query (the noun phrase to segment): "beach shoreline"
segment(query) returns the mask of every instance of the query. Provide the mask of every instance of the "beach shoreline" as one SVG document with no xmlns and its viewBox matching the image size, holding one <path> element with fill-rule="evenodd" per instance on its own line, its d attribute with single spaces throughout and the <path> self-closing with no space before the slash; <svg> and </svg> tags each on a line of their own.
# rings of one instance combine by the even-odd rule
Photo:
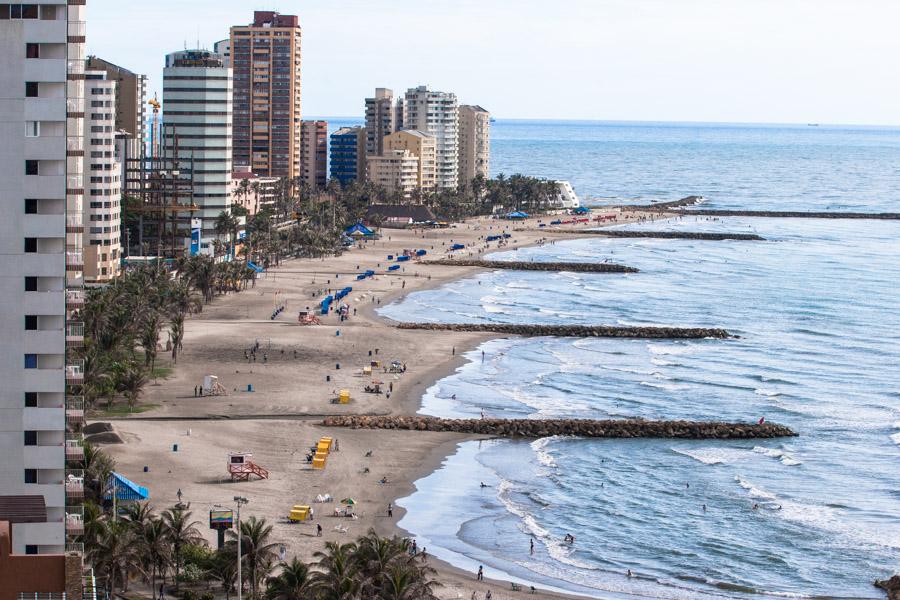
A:
<svg viewBox="0 0 900 600">
<path fill-rule="evenodd" d="M 487 341 L 509 336 L 486 333 L 402 331 L 376 310 L 409 294 L 434 288 L 485 271 L 477 267 L 435 266 L 409 261 L 398 274 L 385 273 L 385 256 L 406 248 L 425 248 L 432 259 L 452 243 L 466 243 L 466 259 L 540 244 L 546 233 L 537 227 L 537 219 L 515 223 L 479 218 L 446 230 L 382 230 L 382 238 L 329 259 L 290 259 L 261 276 L 252 289 L 218 298 L 187 322 L 184 350 L 170 376 L 151 385 L 144 402 L 157 405 L 146 417 L 198 418 L 180 425 L 136 417 L 113 420 L 125 444 L 105 446 L 124 475 L 150 488 L 152 504 L 159 509 L 174 503 L 178 489 L 203 521 L 202 511 L 226 500 L 238 489 L 252 501 L 244 510 L 275 523 L 275 538 L 284 538 L 288 552 L 308 561 L 319 545 L 305 525 L 289 525 L 282 520 L 292 504 L 310 502 L 319 493 L 355 498 L 362 508 L 346 532 L 338 519 L 323 521 L 323 539 L 347 542 L 371 528 L 383 535 L 410 535 L 396 524 L 406 512 L 398 507 L 389 519 L 386 505 L 416 492 L 416 482 L 439 469 L 461 442 L 485 438 L 453 433 L 370 431 L 327 428 L 312 420 L 278 420 L 278 415 L 382 413 L 416 415 L 425 391 L 466 363 L 465 354 Z M 300 327 L 293 321 L 298 310 L 311 309 L 329 288 L 339 289 L 352 285 L 350 321 L 340 322 L 334 314 L 322 317 L 322 326 Z M 498 600 L 510 587 L 508 581 L 474 582 L 474 575 L 434 559 L 445 599 L 491 589 Z M 361 366 L 368 360 L 406 363 L 408 371 L 396 376 L 372 370 L 395 390 L 390 396 L 362 394 Z M 235 451 L 248 452 L 271 473 L 268 480 L 234 483 L 227 480 L 226 454 Z M 302 461 L 303 446 L 326 434 L 337 438 L 341 447 L 323 471 L 311 471 Z M 207 374 L 216 374 L 230 394 L 224 397 L 193 397 L 190 390 Z M 486 247 L 478 236 L 508 230 L 512 237 L 507 245 Z M 340 389 L 349 389 L 354 399 L 348 406 L 326 403 Z M 266 360 L 244 360 L 244 349 L 259 341 Z M 620 216 L 613 225 L 640 219 L 642 214 L 603 210 Z M 346 274 L 378 269 L 378 276 L 360 281 Z M 269 308 L 281 303 L 288 307 L 275 320 L 267 319 Z M 228 417 L 266 415 L 266 419 L 229 420 Z M 537 598 L 581 597 L 542 592 Z M 577 239 L 574 231 L 551 239 Z M 332 507 L 314 505 L 319 515 Z M 387 484 L 373 483 L 379 477 L 387 478 Z M 90 421 L 108 421 L 98 414 Z M 215 536 L 203 529 L 211 544 Z M 602 226 L 592 222 L 584 228 Z"/>
</svg>

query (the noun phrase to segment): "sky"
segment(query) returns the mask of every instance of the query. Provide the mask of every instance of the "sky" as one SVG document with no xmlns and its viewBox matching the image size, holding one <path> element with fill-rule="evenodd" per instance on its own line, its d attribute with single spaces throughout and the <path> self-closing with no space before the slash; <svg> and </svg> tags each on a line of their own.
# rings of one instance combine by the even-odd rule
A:
<svg viewBox="0 0 900 600">
<path fill-rule="evenodd" d="M 307 116 L 362 116 L 364 99 L 380 86 L 400 91 L 422 84 L 457 94 L 461 103 L 480 104 L 497 118 L 900 125 L 900 82 L 896 65 L 900 52 L 900 3 L 895 0 L 269 0 L 268 4 L 252 0 L 88 0 L 87 52 L 149 76 L 153 90 L 159 90 L 165 54 L 188 47 L 208 47 L 227 37 L 230 25 L 250 23 L 253 10 L 274 10 L 299 16 L 303 34 L 303 114 Z"/>
</svg>

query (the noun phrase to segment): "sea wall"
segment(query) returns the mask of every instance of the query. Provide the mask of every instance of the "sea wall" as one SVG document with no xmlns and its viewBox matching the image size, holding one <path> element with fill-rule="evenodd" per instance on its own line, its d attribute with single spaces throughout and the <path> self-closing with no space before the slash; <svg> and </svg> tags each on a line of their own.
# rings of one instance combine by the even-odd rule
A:
<svg viewBox="0 0 900 600">
<path fill-rule="evenodd" d="M 732 240 L 765 241 L 765 238 L 755 234 L 743 233 L 723 233 L 668 231 L 634 231 L 612 230 L 549 230 L 556 233 L 576 234 L 583 235 L 587 234 L 615 238 L 651 238 L 674 239 L 713 240 Z"/>
<path fill-rule="evenodd" d="M 499 261 L 459 259 L 442 259 L 423 262 L 422 264 L 448 266 L 471 267 L 480 267 L 492 269 L 500 269 L 530 271 L 560 271 L 598 273 L 635 273 L 640 271 L 636 268 L 612 263 L 585 263 L 551 262 Z"/>
<path fill-rule="evenodd" d="M 399 323 L 395 326 L 400 329 L 412 329 L 438 331 L 479 332 L 488 332 L 513 335 L 530 336 L 588 337 L 634 338 L 645 339 L 692 339 L 715 338 L 721 339 L 735 337 L 722 328 L 693 328 L 642 326 L 571 325 L 504 324 L 498 323 L 469 324 L 427 323 Z"/>
<path fill-rule="evenodd" d="M 795 432 L 787 427 L 772 423 L 763 424 L 669 420 L 653 421 L 638 419 L 604 420 L 566 419 L 448 419 L 420 416 L 354 416 L 347 415 L 327 417 L 322 424 L 331 427 L 346 427 L 356 429 L 381 429 L 450 432 L 507 437 L 537 438 L 557 435 L 600 438 L 672 438 L 695 439 L 745 439 L 796 436 Z"/>
</svg>

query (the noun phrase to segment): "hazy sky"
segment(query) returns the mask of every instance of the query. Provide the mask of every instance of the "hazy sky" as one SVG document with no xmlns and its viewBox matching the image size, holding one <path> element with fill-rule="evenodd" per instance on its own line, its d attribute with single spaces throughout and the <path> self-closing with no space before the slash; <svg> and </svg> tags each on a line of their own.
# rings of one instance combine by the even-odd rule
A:
<svg viewBox="0 0 900 600">
<path fill-rule="evenodd" d="M 363 99 L 379 86 L 402 90 L 420 84 L 457 93 L 461 102 L 481 104 L 499 118 L 532 118 L 809 123 L 900 124 L 900 80 L 898 76 L 900 3 L 895 0 L 269 0 L 269 4 L 248 0 L 88 0 L 88 52 L 150 76 L 153 89 L 159 88 L 164 54 L 196 44 L 207 47 L 228 36 L 229 25 L 249 23 L 254 8 L 299 15 L 303 33 L 303 111 L 305 115 L 361 116 Z"/>
</svg>

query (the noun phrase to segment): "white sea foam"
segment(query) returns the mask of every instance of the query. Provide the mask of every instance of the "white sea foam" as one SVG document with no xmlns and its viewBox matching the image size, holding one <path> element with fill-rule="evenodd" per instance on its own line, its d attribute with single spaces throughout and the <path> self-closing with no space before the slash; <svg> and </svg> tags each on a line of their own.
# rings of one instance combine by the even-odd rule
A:
<svg viewBox="0 0 900 600">
<path fill-rule="evenodd" d="M 891 435 L 890 438 L 895 444 L 900 445 L 900 432 Z"/>
<path fill-rule="evenodd" d="M 780 462 L 786 466 L 797 466 L 803 463 L 779 449 L 769 448 L 759 446 L 755 446 L 753 449 L 754 452 L 773 458 L 780 460 Z"/>
<path fill-rule="evenodd" d="M 776 495 L 756 487 L 751 483 L 743 479 L 739 476 L 735 476 L 735 479 L 742 488 L 748 490 L 750 497 L 753 498 L 772 501 L 777 499 Z"/>
<path fill-rule="evenodd" d="M 757 388 L 753 391 L 758 395 L 769 397 L 776 397 L 781 395 L 779 391 L 762 388 Z"/>
<path fill-rule="evenodd" d="M 688 386 L 681 385 L 675 384 L 664 384 L 652 382 L 642 381 L 641 380 L 640 385 L 664 390 L 669 391 L 676 391 L 681 390 L 688 389 Z"/>
<path fill-rule="evenodd" d="M 655 355 L 683 355 L 692 352 L 694 348 L 691 346 L 681 345 L 647 344 L 647 347 L 650 352 Z"/>
<path fill-rule="evenodd" d="M 672 451 L 682 455 L 687 456 L 704 464 L 710 465 L 721 464 L 727 464 L 748 458 L 749 454 L 746 450 L 734 448 L 710 447 L 698 448 L 689 450 L 685 449 L 673 448 Z"/>
<path fill-rule="evenodd" d="M 516 490 L 508 480 L 503 479 L 498 486 L 497 498 L 503 504 L 507 511 L 520 519 L 527 533 L 542 541 L 550 556 L 559 562 L 582 569 L 591 570 L 597 570 L 596 566 L 571 558 L 572 547 L 553 536 L 550 531 L 541 526 L 533 515 L 510 498 L 510 493 Z"/>
<path fill-rule="evenodd" d="M 552 437 L 541 438 L 532 442 L 530 445 L 532 449 L 535 453 L 539 463 L 544 466 L 550 468 L 556 468 L 557 465 L 552 454 L 546 449 L 549 444 L 559 439 L 559 436 L 550 436 Z"/>
</svg>

